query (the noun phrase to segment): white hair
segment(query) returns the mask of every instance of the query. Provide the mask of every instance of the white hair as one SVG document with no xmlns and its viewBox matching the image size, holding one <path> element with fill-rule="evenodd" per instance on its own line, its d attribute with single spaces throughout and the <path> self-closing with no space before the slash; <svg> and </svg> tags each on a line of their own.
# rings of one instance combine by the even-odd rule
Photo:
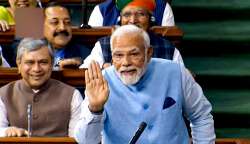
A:
<svg viewBox="0 0 250 144">
<path fill-rule="evenodd" d="M 20 61 L 23 55 L 26 51 L 29 52 L 38 50 L 44 47 L 47 47 L 49 52 L 49 53 L 50 56 L 53 64 L 54 60 L 54 52 L 50 45 L 49 45 L 47 40 L 45 39 L 39 39 L 29 38 L 25 38 L 23 39 L 22 39 L 17 48 L 17 53 L 16 60 L 19 61 Z"/>
<path fill-rule="evenodd" d="M 144 41 L 144 46 L 145 48 L 149 48 L 150 46 L 150 39 L 148 34 L 147 33 L 147 32 L 140 28 L 134 25 L 124 25 L 120 27 L 119 27 L 112 33 L 110 41 L 111 51 L 112 51 L 114 47 L 113 46 L 113 42 L 116 37 L 119 37 L 129 34 L 133 35 L 138 34 Z"/>
</svg>

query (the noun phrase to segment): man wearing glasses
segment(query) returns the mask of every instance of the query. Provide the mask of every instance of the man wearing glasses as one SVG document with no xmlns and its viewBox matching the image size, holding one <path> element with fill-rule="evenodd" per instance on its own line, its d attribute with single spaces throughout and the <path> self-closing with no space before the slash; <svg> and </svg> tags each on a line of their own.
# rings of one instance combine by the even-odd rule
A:
<svg viewBox="0 0 250 144">
<path fill-rule="evenodd" d="M 125 3 L 121 6 L 121 19 L 120 21 L 121 25 L 126 25 L 131 24 L 136 26 L 145 30 L 149 33 L 150 38 L 150 42 L 154 50 L 153 57 L 154 57 L 173 60 L 174 61 L 183 64 L 183 61 L 181 56 L 179 52 L 171 42 L 165 38 L 156 35 L 148 29 L 154 25 L 152 14 L 156 7 L 155 1 L 154 0 L 150 0 L 146 2 L 143 0 L 134 0 L 129 2 Z M 102 68 L 104 68 L 110 66 L 111 60 L 110 39 L 110 37 L 106 37 L 99 39 L 99 40 L 95 45 L 90 55 L 84 60 L 84 64 L 80 66 L 82 67 L 80 68 L 87 68 L 92 60 L 93 60 L 97 61 Z"/>
</svg>

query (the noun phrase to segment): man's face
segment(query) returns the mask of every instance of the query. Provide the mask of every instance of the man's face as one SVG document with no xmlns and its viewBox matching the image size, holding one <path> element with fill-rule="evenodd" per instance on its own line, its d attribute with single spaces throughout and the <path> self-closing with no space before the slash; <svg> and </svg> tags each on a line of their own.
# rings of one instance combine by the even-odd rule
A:
<svg viewBox="0 0 250 144">
<path fill-rule="evenodd" d="M 35 0 L 9 0 L 9 5 L 10 3 L 11 8 L 15 8 L 28 7 L 36 7 L 37 3 L 37 1 Z"/>
<path fill-rule="evenodd" d="M 62 7 L 56 6 L 54 7 L 50 7 L 45 10 L 45 17 L 44 30 L 44 34 L 46 38 L 49 42 L 55 48 L 61 48 L 67 45 L 71 39 L 72 37 L 71 22 L 69 14 L 67 9 Z"/>
<path fill-rule="evenodd" d="M 49 56 L 49 51 L 47 47 L 43 47 L 39 49 L 34 51 L 28 52 L 26 51 L 21 58 L 20 61 L 17 60 L 18 69 L 21 74 L 21 75 L 27 86 L 31 87 L 33 89 L 39 89 L 42 85 L 46 83 L 49 78 L 50 78 L 52 70 L 52 62 L 50 54 Z"/>
<path fill-rule="evenodd" d="M 136 35 L 127 34 L 124 36 L 116 37 L 113 42 L 112 58 L 114 67 L 115 67 L 118 75 L 125 85 L 129 85 L 137 83 L 143 74 L 144 74 L 146 66 L 147 63 L 150 58 L 150 54 L 148 54 L 148 50 L 147 48 L 146 50 L 144 45 L 143 40 L 140 36 Z M 147 50 L 147 52 L 144 51 Z"/>
<path fill-rule="evenodd" d="M 150 16 L 149 18 L 149 13 L 144 9 L 139 7 L 133 6 L 127 6 L 122 10 L 121 15 L 121 25 L 133 24 L 145 30 L 147 30 L 149 27 L 150 26 L 149 22 Z"/>
</svg>

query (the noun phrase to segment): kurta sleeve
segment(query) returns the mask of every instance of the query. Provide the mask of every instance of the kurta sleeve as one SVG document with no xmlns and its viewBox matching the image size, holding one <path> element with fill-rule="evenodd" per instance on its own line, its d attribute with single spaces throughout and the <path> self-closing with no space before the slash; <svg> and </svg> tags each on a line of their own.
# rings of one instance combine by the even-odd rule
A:
<svg viewBox="0 0 250 144">
<path fill-rule="evenodd" d="M 96 144 L 100 143 L 102 138 L 101 133 L 101 132 L 103 128 L 103 114 L 95 114 L 91 113 L 88 107 L 88 103 L 89 104 L 87 96 L 85 96 L 85 98 L 81 105 L 81 118 L 79 122 L 77 124 L 75 128 L 74 137 L 78 143 L 83 144 Z"/>
<path fill-rule="evenodd" d="M 212 107 L 210 103 L 204 95 L 202 90 L 198 83 L 196 83 L 189 71 L 183 67 L 181 67 L 182 73 L 182 85 L 184 98 L 183 101 L 183 105 L 184 113 L 187 118 L 190 122 L 191 131 L 193 143 L 196 144 L 211 144 L 215 143 L 215 137 L 216 139 L 214 128 L 214 122 L 213 117 L 211 114 Z"/>
</svg>

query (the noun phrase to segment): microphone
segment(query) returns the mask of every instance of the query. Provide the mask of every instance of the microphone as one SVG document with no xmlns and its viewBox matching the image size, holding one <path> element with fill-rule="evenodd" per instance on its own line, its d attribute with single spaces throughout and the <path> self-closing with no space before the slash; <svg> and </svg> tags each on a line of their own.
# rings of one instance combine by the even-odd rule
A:
<svg viewBox="0 0 250 144">
<path fill-rule="evenodd" d="M 32 133 L 31 125 L 32 123 L 32 105 L 30 104 L 28 104 L 27 108 L 27 112 L 28 126 L 28 137 L 31 137 Z"/>
<path fill-rule="evenodd" d="M 37 0 L 38 5 L 40 8 L 44 8 L 42 6 L 41 0 Z"/>
<path fill-rule="evenodd" d="M 87 10 L 87 4 L 88 0 L 82 0 L 82 4 L 80 5 L 82 5 L 81 10 L 82 14 L 81 17 L 82 15 L 81 19 L 81 23 L 80 28 L 82 29 L 83 28 L 87 28 L 87 29 L 91 28 L 91 26 L 87 24 L 87 20 L 86 16 Z"/>
<path fill-rule="evenodd" d="M 141 122 L 139 127 L 137 131 L 136 131 L 134 135 L 130 141 L 129 144 L 135 144 L 136 142 L 139 138 L 142 133 L 146 127 L 147 126 L 146 122 Z"/>
</svg>

